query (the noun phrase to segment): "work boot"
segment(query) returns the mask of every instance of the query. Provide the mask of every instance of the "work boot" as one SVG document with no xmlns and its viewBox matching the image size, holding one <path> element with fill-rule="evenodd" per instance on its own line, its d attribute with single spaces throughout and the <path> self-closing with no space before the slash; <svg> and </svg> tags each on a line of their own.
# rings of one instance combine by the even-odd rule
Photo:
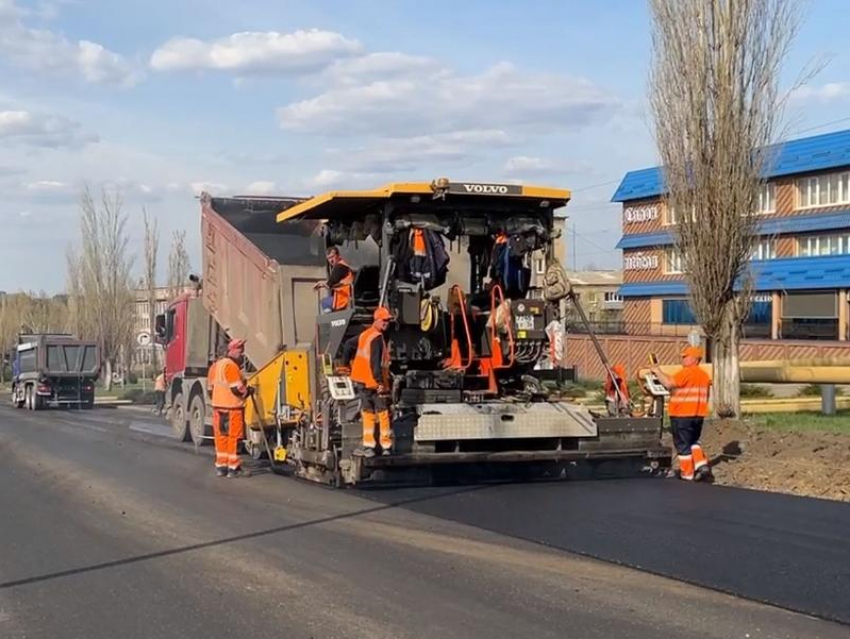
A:
<svg viewBox="0 0 850 639">
<path fill-rule="evenodd" d="M 251 475 L 250 471 L 247 470 L 240 467 L 236 469 L 229 469 L 227 476 L 229 478 L 233 478 L 250 477 Z"/>
<path fill-rule="evenodd" d="M 370 448 L 366 448 L 362 449 L 362 453 L 364 457 L 370 458 L 374 457 L 376 453 L 375 452 L 374 448 L 368 447 Z"/>
<path fill-rule="evenodd" d="M 382 456 L 388 456 L 392 454 L 392 452 L 390 448 L 385 448 L 383 449 L 382 450 Z"/>
<path fill-rule="evenodd" d="M 216 470 L 216 476 L 219 477 L 226 477 L 228 474 L 228 469 L 225 467 L 217 467 Z"/>
<path fill-rule="evenodd" d="M 700 481 L 706 483 L 712 483 L 714 479 L 710 466 L 705 465 L 696 470 L 694 478 L 694 481 Z"/>
</svg>

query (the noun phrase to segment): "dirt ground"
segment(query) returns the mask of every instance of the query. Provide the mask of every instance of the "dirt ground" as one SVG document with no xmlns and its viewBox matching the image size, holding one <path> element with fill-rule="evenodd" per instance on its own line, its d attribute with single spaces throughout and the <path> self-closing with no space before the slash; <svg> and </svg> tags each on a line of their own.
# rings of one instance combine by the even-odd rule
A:
<svg viewBox="0 0 850 639">
<path fill-rule="evenodd" d="M 717 484 L 845 501 L 850 501 L 850 434 L 814 431 L 791 432 L 769 428 L 747 421 L 722 420 L 706 423 L 701 441 L 710 459 Z"/>
</svg>

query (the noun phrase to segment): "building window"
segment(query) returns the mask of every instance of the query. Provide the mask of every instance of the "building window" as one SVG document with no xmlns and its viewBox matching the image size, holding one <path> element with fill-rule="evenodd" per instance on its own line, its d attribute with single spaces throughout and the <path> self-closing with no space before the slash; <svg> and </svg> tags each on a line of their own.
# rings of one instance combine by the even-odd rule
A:
<svg viewBox="0 0 850 639">
<path fill-rule="evenodd" d="M 669 299 L 667 300 L 662 300 L 662 320 L 664 324 L 685 324 L 689 325 L 698 323 L 687 299 Z"/>
<path fill-rule="evenodd" d="M 767 260 L 776 258 L 776 241 L 772 238 L 760 238 L 753 245 L 751 256 L 751 260 Z"/>
<path fill-rule="evenodd" d="M 665 252 L 665 273 L 672 274 L 680 274 L 685 272 L 683 258 L 680 252 L 675 248 L 668 248 Z"/>
<path fill-rule="evenodd" d="M 604 301 L 614 303 L 616 302 L 620 304 L 623 300 L 622 296 L 616 292 L 612 291 L 605 291 L 604 294 Z"/>
<path fill-rule="evenodd" d="M 797 255 L 801 257 L 826 256 L 833 255 L 850 254 L 850 235 L 845 233 L 843 234 L 830 234 L 805 236 L 797 238 Z"/>
<path fill-rule="evenodd" d="M 844 172 L 798 179 L 798 208 L 811 208 L 850 203 L 850 172 Z"/>
<path fill-rule="evenodd" d="M 758 204 L 757 213 L 762 214 L 773 213 L 776 209 L 776 203 L 775 184 L 769 182 L 762 185 L 759 191 L 758 198 Z"/>
<path fill-rule="evenodd" d="M 669 225 L 674 225 L 678 224 L 680 218 L 675 207 L 668 202 L 665 207 L 665 211 L 664 224 Z M 691 212 L 692 220 L 696 219 L 695 207 L 692 207 Z"/>
</svg>

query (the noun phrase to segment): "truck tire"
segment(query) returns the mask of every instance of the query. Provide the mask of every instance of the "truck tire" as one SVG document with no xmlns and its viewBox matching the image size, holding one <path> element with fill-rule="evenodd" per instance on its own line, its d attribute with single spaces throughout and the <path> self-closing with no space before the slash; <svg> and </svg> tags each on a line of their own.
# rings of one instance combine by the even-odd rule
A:
<svg viewBox="0 0 850 639">
<path fill-rule="evenodd" d="M 25 388 L 25 406 L 27 410 L 34 410 L 34 391 L 32 385 L 27 385 Z"/>
<path fill-rule="evenodd" d="M 188 423 L 186 416 L 182 393 L 177 393 L 173 399 L 172 404 L 172 416 L 171 421 L 174 434 L 177 439 L 182 442 L 186 442 L 190 440 L 190 436 L 189 432 Z"/>
<path fill-rule="evenodd" d="M 211 435 L 205 422 L 206 414 L 206 409 L 204 399 L 199 393 L 195 393 L 191 397 L 188 410 L 188 418 L 190 438 L 196 446 L 202 446 L 210 440 L 204 440 L 203 437 Z"/>
<path fill-rule="evenodd" d="M 44 398 L 37 394 L 36 390 L 33 387 L 32 392 L 32 410 L 36 411 L 44 409 Z"/>
<path fill-rule="evenodd" d="M 25 398 L 18 399 L 18 389 L 16 388 L 13 394 L 13 403 L 16 409 L 20 409 L 24 408 L 25 402 Z"/>
</svg>

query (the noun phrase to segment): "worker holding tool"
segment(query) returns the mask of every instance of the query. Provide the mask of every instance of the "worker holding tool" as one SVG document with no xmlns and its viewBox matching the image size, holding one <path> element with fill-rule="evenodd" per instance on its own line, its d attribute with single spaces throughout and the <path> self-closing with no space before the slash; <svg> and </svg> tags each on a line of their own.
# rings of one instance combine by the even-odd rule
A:
<svg viewBox="0 0 850 639">
<path fill-rule="evenodd" d="M 244 436 L 244 410 L 246 400 L 254 390 L 246 385 L 241 369 L 244 358 L 244 340 L 234 339 L 229 342 L 226 356 L 221 358 L 210 367 L 208 378 L 208 384 L 212 389 L 213 425 L 216 457 L 215 462 L 217 476 L 235 478 L 245 474 L 241 467 L 241 461 L 237 452 L 239 442 Z"/>
<path fill-rule="evenodd" d="M 698 481 L 712 479 L 711 470 L 704 452 L 699 442 L 705 417 L 708 413 L 708 405 L 711 380 L 709 376 L 699 365 L 704 353 L 699 346 L 688 346 L 681 352 L 683 368 L 672 376 L 665 374 L 657 364 L 651 370 L 662 384 L 671 392 L 668 411 L 670 416 L 673 439 L 677 451 L 680 474 L 680 478 L 687 481 Z"/>
<path fill-rule="evenodd" d="M 350 305 L 353 295 L 354 272 L 348 264 L 343 260 L 337 247 L 333 246 L 327 249 L 326 256 L 331 269 L 327 281 L 317 283 L 314 287 L 314 291 L 324 288 L 329 289 L 330 294 L 322 300 L 322 312 L 326 313 L 346 309 Z"/>
<path fill-rule="evenodd" d="M 356 350 L 351 367 L 351 380 L 355 383 L 361 403 L 361 416 L 363 428 L 362 450 L 366 456 L 374 456 L 376 445 L 375 432 L 376 420 L 379 426 L 382 454 L 387 455 L 391 453 L 393 442 L 389 409 L 389 371 L 390 359 L 389 350 L 384 335 L 393 316 L 386 307 L 381 306 L 373 313 L 373 323 L 358 336 L 348 342 L 356 341 Z"/>
</svg>

